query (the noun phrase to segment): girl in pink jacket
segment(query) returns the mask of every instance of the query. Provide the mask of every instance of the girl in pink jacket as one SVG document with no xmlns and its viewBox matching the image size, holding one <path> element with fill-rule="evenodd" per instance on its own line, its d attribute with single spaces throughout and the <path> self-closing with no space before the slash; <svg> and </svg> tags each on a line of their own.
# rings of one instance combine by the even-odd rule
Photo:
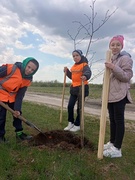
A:
<svg viewBox="0 0 135 180">
<path fill-rule="evenodd" d="M 114 158 L 117 157 L 122 157 L 122 155 L 121 148 L 125 130 L 124 117 L 125 107 L 126 103 L 131 103 L 131 98 L 129 90 L 130 88 L 130 81 L 133 76 L 132 65 L 133 67 L 133 62 L 130 55 L 124 51 L 120 52 L 123 48 L 123 44 L 124 38 L 122 35 L 117 35 L 119 36 L 114 36 L 111 40 L 109 44 L 109 47 L 112 52 L 112 55 L 111 62 L 107 62 L 106 61 L 105 66 L 111 70 L 110 79 L 110 86 L 108 104 L 108 108 L 110 123 L 110 141 L 106 144 L 104 146 L 103 156 L 108 157 Z"/>
</svg>

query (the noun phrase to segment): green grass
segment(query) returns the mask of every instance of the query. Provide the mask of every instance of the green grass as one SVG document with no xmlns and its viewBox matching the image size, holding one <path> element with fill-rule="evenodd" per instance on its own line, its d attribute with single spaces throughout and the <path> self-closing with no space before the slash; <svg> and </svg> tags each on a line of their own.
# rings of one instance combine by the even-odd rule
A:
<svg viewBox="0 0 135 180">
<path fill-rule="evenodd" d="M 135 122 L 131 121 L 126 121 L 126 130 L 122 149 L 123 157 L 121 158 L 116 158 L 112 159 L 108 158 L 104 158 L 102 160 L 97 159 L 97 152 L 99 133 L 99 118 L 91 116 L 85 116 L 85 137 L 92 141 L 96 150 L 92 152 L 85 148 L 78 151 L 69 151 L 57 149 L 51 149 L 35 147 L 32 147 L 24 143 L 16 143 L 15 138 L 14 128 L 12 126 L 12 117 L 9 112 L 7 117 L 6 132 L 6 138 L 10 140 L 8 144 L 0 144 L 0 180 L 106 180 L 104 179 L 111 180 L 134 180 L 135 174 L 135 155 L 134 157 L 135 149 Z M 23 116 L 40 128 L 44 132 L 59 129 L 63 130 L 63 129 L 67 124 L 67 113 L 65 110 L 63 113 L 63 120 L 61 125 L 59 122 L 60 110 L 47 107 L 48 106 L 39 105 L 28 102 L 23 102 Z M 24 132 L 35 135 L 38 133 L 37 131 L 24 124 Z M 106 134 L 105 141 L 109 140 L 109 123 L 107 120 Z"/>
</svg>

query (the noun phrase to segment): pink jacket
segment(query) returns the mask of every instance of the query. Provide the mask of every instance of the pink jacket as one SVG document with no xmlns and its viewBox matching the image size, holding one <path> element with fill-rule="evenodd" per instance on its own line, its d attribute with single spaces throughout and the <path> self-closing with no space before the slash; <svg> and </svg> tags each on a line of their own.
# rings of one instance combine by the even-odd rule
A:
<svg viewBox="0 0 135 180">
<path fill-rule="evenodd" d="M 117 57 L 113 56 L 112 59 L 112 63 L 115 65 L 113 70 L 111 71 L 110 78 L 110 84 L 109 97 L 108 102 L 117 102 L 121 100 L 127 96 L 127 98 L 131 104 L 132 101 L 129 90 L 130 88 L 130 81 L 133 76 L 132 65 L 133 67 L 133 61 L 129 55 L 128 53 L 124 55 L 118 55 Z"/>
</svg>

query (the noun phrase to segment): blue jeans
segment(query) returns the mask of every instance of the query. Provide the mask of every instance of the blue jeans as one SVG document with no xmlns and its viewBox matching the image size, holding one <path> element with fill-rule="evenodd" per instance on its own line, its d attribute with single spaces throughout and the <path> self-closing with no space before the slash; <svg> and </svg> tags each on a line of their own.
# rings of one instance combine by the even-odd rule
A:
<svg viewBox="0 0 135 180">
<path fill-rule="evenodd" d="M 125 97 L 125 98 L 118 102 L 110 103 L 108 103 L 108 109 L 110 121 L 110 142 L 113 143 L 116 148 L 120 149 L 122 145 L 122 143 L 125 131 L 124 114 L 125 110 L 125 106 L 127 102 L 127 97 Z"/>
<path fill-rule="evenodd" d="M 4 137 L 5 133 L 6 133 L 5 129 L 6 117 L 7 110 L 1 106 L 0 107 L 0 137 Z M 16 118 L 13 116 L 13 125 L 15 128 L 15 132 L 20 131 L 22 131 L 23 130 L 22 125 L 22 121 L 20 119 Z M 14 103 L 7 103 L 10 108 L 14 109 Z"/>
</svg>

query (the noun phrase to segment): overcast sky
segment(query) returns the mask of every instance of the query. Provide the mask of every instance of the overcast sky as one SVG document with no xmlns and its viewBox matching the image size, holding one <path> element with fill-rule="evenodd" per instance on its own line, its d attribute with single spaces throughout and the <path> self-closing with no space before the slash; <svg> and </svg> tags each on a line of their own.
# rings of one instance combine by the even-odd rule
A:
<svg viewBox="0 0 135 180">
<path fill-rule="evenodd" d="M 77 35 L 77 30 L 79 27 L 79 23 L 86 24 L 91 16 L 91 0 L 39 0 L 0 0 L 0 65 L 7 63 L 13 63 L 17 61 L 21 61 L 27 57 L 34 57 L 40 62 L 40 68 L 34 77 L 34 81 L 51 81 L 56 80 L 63 83 L 63 67 L 66 66 L 69 68 L 73 65 L 72 52 L 74 49 L 74 43 L 72 39 Z M 117 8 L 116 12 L 109 19 L 94 35 L 92 39 L 96 41 L 91 44 L 89 55 L 88 57 L 91 61 L 92 79 L 91 83 L 102 83 L 103 78 L 102 75 L 98 76 L 96 75 L 104 69 L 104 64 L 109 42 L 114 35 L 121 34 L 125 37 L 124 46 L 124 50 L 131 54 L 133 61 L 135 60 L 135 9 L 134 11 L 135 4 L 134 0 L 127 1 L 119 0 L 97 0 L 95 3 L 95 13 L 97 13 L 95 20 L 94 28 L 101 24 L 107 11 L 111 14 Z M 88 45 L 88 39 L 86 39 L 76 46 L 77 49 L 82 49 L 85 56 Z M 86 33 L 85 31 L 81 31 L 76 42 L 78 42 L 80 37 L 85 37 Z M 133 82 L 135 82 L 135 64 L 133 68 L 134 73 Z M 90 59 L 92 58 L 94 52 L 93 60 Z M 66 82 L 69 82 L 68 78 Z"/>
</svg>

